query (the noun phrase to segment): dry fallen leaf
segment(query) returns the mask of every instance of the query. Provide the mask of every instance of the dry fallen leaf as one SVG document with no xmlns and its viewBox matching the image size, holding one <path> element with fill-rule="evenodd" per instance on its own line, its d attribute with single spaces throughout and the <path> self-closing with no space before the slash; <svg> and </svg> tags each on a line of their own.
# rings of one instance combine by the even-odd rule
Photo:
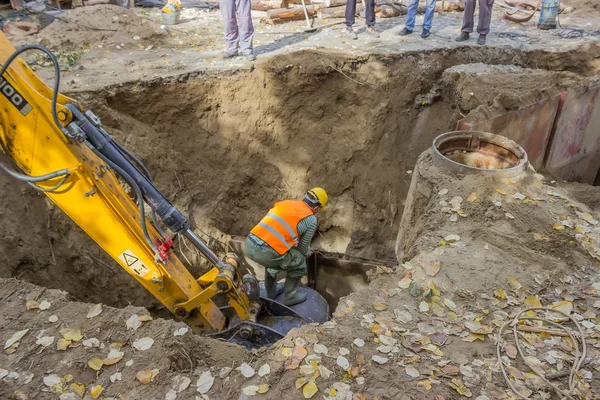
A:
<svg viewBox="0 0 600 400">
<path fill-rule="evenodd" d="M 456 305 L 452 300 L 445 298 L 444 299 L 444 303 L 448 308 L 453 310 L 456 309 L 457 306 Z"/>
<path fill-rule="evenodd" d="M 472 192 L 467 199 L 468 202 L 474 202 L 477 198 L 477 194 L 474 192 Z"/>
<path fill-rule="evenodd" d="M 338 356 L 336 360 L 336 364 L 341 367 L 344 371 L 348 370 L 350 367 L 349 361 L 345 357 L 340 355 L 341 356 Z"/>
<path fill-rule="evenodd" d="M 103 360 L 97 357 L 95 357 L 88 360 L 88 366 L 92 369 L 98 371 L 101 369 L 104 364 L 103 365 Z"/>
<path fill-rule="evenodd" d="M 61 378 L 57 375 L 55 374 L 51 374 L 53 375 L 44 376 L 43 378 L 43 382 L 46 386 L 51 387 L 52 387 L 60 383 L 61 382 Z"/>
<path fill-rule="evenodd" d="M 41 310 L 46 310 L 50 308 L 52 304 L 45 300 L 44 299 L 41 303 L 40 301 L 39 308 Z"/>
<path fill-rule="evenodd" d="M 29 310 L 39 309 L 39 305 L 40 306 L 38 302 L 33 300 L 27 300 L 26 303 L 26 309 Z"/>
<path fill-rule="evenodd" d="M 507 194 L 506 191 L 505 191 L 501 189 L 496 189 L 496 192 L 502 195 L 506 195 Z"/>
<path fill-rule="evenodd" d="M 370 358 L 374 361 L 379 364 L 384 364 L 388 362 L 389 360 L 388 358 L 377 355 L 374 355 Z"/>
<path fill-rule="evenodd" d="M 69 340 L 75 342 L 79 341 L 84 337 L 79 329 L 72 329 L 64 328 L 60 330 L 60 332 L 64 339 Z"/>
<path fill-rule="evenodd" d="M 215 379 L 212 375 L 210 371 L 204 371 L 201 375 L 197 381 L 196 385 L 197 387 L 197 391 L 201 394 L 206 394 L 212 387 L 214 383 Z"/>
<path fill-rule="evenodd" d="M 373 303 L 373 308 L 378 311 L 384 311 L 388 309 L 388 308 L 385 304 L 381 303 L 375 303 L 374 305 Z"/>
<path fill-rule="evenodd" d="M 524 304 L 529 308 L 534 307 L 542 307 L 542 305 L 540 301 L 536 296 L 533 295 L 528 297 L 524 300 Z"/>
<path fill-rule="evenodd" d="M 144 337 L 133 342 L 132 345 L 135 349 L 142 351 L 147 350 L 151 348 L 154 342 L 153 338 L 148 337 Z"/>
<path fill-rule="evenodd" d="M 186 333 L 188 332 L 189 328 L 187 327 L 183 327 L 174 331 L 174 336 L 182 336 Z"/>
<path fill-rule="evenodd" d="M 494 296 L 501 300 L 505 300 L 506 298 L 506 293 L 503 289 L 499 289 L 494 292 Z"/>
<path fill-rule="evenodd" d="M 550 307 L 554 309 L 558 310 L 568 315 L 573 311 L 573 303 L 572 303 L 568 301 L 562 301 L 551 305 Z"/>
<path fill-rule="evenodd" d="M 244 377 L 249 378 L 253 377 L 255 375 L 255 371 L 251 366 L 246 363 L 243 363 L 237 368 Z"/>
<path fill-rule="evenodd" d="M 510 285 L 512 289 L 516 291 L 522 288 L 522 286 L 515 277 L 511 276 L 509 276 L 506 278 Z"/>
<path fill-rule="evenodd" d="M 140 322 L 144 322 L 151 321 L 153 319 L 152 316 L 148 315 L 141 315 L 143 316 L 139 316 L 138 319 Z"/>
<path fill-rule="evenodd" d="M 511 344 L 508 344 L 504 346 L 504 349 L 506 353 L 511 359 L 515 359 L 518 353 L 516 347 Z"/>
<path fill-rule="evenodd" d="M 428 379 L 424 379 L 426 380 L 422 380 L 417 383 L 417 386 L 422 386 L 426 391 L 430 391 L 432 389 L 432 385 L 430 380 Z"/>
<path fill-rule="evenodd" d="M 70 386 L 71 390 L 81 399 L 84 397 L 85 391 L 85 385 L 80 383 L 71 383 Z"/>
<path fill-rule="evenodd" d="M 407 289 L 409 288 L 411 283 L 412 283 L 412 279 L 409 277 L 405 277 L 398 282 L 398 286 L 402 289 Z"/>
<path fill-rule="evenodd" d="M 92 318 L 97 316 L 101 314 L 102 312 L 102 304 L 96 304 L 90 308 L 87 314 L 86 318 Z"/>
<path fill-rule="evenodd" d="M 317 385 L 313 382 L 310 382 L 303 386 L 302 392 L 305 399 L 309 399 L 313 397 L 318 391 L 318 389 Z"/>
<path fill-rule="evenodd" d="M 66 350 L 72 342 L 69 340 L 63 339 L 59 339 L 56 346 L 57 350 L 62 351 Z"/>
<path fill-rule="evenodd" d="M 405 368 L 405 371 L 407 375 L 414 378 L 420 376 L 420 375 L 419 371 L 416 368 L 409 366 Z"/>
<path fill-rule="evenodd" d="M 271 370 L 270 365 L 268 364 L 263 364 L 259 369 L 258 373 L 259 377 L 262 377 L 267 375 L 270 374 Z"/>
<path fill-rule="evenodd" d="M 419 305 L 419 308 L 420 312 L 425 313 L 429 311 L 429 306 L 427 302 L 423 301 L 421 301 Z"/>
<path fill-rule="evenodd" d="M 113 383 L 117 381 L 120 381 L 122 378 L 122 373 L 120 372 L 116 372 L 116 373 L 110 376 L 109 378 L 112 384 Z"/>
<path fill-rule="evenodd" d="M 95 385 L 97 386 L 93 386 L 90 391 L 90 395 L 92 399 L 98 399 L 102 392 L 103 392 L 103 388 L 102 385 Z"/>
<path fill-rule="evenodd" d="M 123 357 L 118 357 L 120 358 L 107 358 L 103 359 L 103 365 L 108 366 L 110 366 L 118 363 L 122 358 Z"/>
<path fill-rule="evenodd" d="M 308 353 L 306 349 L 306 348 L 295 346 L 293 350 L 292 351 L 292 356 L 285 361 L 284 366 L 286 370 L 293 369 L 297 369 L 301 361 L 305 358 Z"/>
<path fill-rule="evenodd" d="M 58 317 L 55 315 L 51 315 L 53 316 L 50 316 L 48 320 L 50 323 L 54 323 L 58 321 Z"/>
<path fill-rule="evenodd" d="M 136 377 L 142 384 L 148 384 L 151 382 L 152 376 L 152 369 L 150 368 L 146 368 L 142 370 L 137 372 Z"/>
<path fill-rule="evenodd" d="M 296 389 L 298 389 L 300 388 L 308 382 L 307 378 L 305 377 L 300 377 L 295 381 L 295 385 Z"/>
<path fill-rule="evenodd" d="M 247 396 L 255 396 L 258 391 L 259 387 L 255 385 L 250 385 L 243 388 L 242 387 L 242 392 Z"/>
<path fill-rule="evenodd" d="M 457 378 L 453 378 L 451 383 L 449 383 L 449 386 L 453 388 L 455 390 L 462 396 L 468 397 L 472 397 L 472 394 L 470 390 L 464 384 L 461 379 Z"/>
<path fill-rule="evenodd" d="M 40 346 L 46 347 L 54 343 L 55 336 L 45 336 L 40 338 L 36 341 L 37 346 L 38 345 L 42 345 Z"/>
<path fill-rule="evenodd" d="M 257 393 L 262 394 L 267 393 L 269 391 L 270 387 L 268 384 L 262 384 L 258 386 L 258 388 Z"/>
<path fill-rule="evenodd" d="M 318 354 L 323 354 L 327 355 L 328 354 L 328 350 L 326 346 L 322 344 L 318 343 L 315 343 L 313 347 L 314 352 Z"/>
<path fill-rule="evenodd" d="M 127 329 L 130 330 L 130 329 L 135 331 L 136 330 L 142 325 L 142 321 L 140 321 L 138 315 L 134 314 L 130 316 L 130 317 L 126 322 Z"/>
<path fill-rule="evenodd" d="M 3 349 L 7 349 L 20 340 L 25 336 L 29 330 L 30 329 L 26 329 L 17 332 L 13 334 L 13 336 L 6 341 Z"/>
<path fill-rule="evenodd" d="M 427 262 L 423 263 L 423 268 L 425 272 L 428 276 L 436 276 L 439 272 L 441 268 L 441 263 L 439 262 Z"/>
<path fill-rule="evenodd" d="M 553 229 L 560 231 L 564 230 L 565 228 L 565 226 L 559 223 L 555 223 L 553 226 Z"/>
</svg>

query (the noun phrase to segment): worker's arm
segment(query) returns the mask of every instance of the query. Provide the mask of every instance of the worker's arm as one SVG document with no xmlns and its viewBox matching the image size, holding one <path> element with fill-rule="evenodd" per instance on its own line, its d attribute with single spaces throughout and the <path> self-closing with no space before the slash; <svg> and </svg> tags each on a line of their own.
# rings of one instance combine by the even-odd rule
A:
<svg viewBox="0 0 600 400">
<path fill-rule="evenodd" d="M 301 220 L 298 224 L 298 233 L 300 237 L 299 243 L 297 247 L 297 250 L 302 253 L 305 257 L 308 256 L 310 244 L 317 229 L 317 219 L 315 215 L 311 215 Z"/>
</svg>

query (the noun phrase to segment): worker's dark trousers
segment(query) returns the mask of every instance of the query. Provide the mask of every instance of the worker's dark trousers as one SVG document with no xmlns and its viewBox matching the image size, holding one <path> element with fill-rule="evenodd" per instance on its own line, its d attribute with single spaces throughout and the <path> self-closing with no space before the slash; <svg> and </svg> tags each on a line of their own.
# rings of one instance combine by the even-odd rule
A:
<svg viewBox="0 0 600 400">
<path fill-rule="evenodd" d="M 477 32 L 482 35 L 486 35 L 489 33 L 494 0 L 479 0 L 479 19 L 477 28 Z M 474 21 L 475 4 L 477 0 L 465 0 L 464 5 L 464 11 L 463 22 L 461 30 L 462 32 L 473 33 Z"/>
<path fill-rule="evenodd" d="M 351 27 L 355 23 L 356 7 L 356 2 L 362 0 L 348 0 L 346 4 L 345 13 L 345 20 L 346 26 Z M 375 14 L 375 0 L 366 0 L 366 11 L 365 9 L 366 17 L 366 25 L 369 27 L 374 26 L 376 21 Z"/>
</svg>

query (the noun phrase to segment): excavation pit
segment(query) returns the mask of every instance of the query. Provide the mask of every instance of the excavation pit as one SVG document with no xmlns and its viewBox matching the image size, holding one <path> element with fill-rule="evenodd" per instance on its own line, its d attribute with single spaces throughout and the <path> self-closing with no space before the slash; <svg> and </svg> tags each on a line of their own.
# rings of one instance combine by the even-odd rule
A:
<svg viewBox="0 0 600 400">
<path fill-rule="evenodd" d="M 432 146 L 434 162 L 439 166 L 453 172 L 466 174 L 473 173 L 491 175 L 514 176 L 523 172 L 528 167 L 528 159 L 527 154 L 523 148 L 513 141 L 505 137 L 485 132 L 465 131 L 455 131 L 440 135 L 434 141 Z"/>
</svg>

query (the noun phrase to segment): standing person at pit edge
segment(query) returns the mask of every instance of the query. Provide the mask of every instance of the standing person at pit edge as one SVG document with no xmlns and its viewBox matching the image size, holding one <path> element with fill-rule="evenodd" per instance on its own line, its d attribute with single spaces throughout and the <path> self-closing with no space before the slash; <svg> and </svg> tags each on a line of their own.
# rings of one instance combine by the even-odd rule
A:
<svg viewBox="0 0 600 400">
<path fill-rule="evenodd" d="M 419 0 L 410 0 L 408 7 L 407 19 L 405 25 L 404 29 L 398 33 L 402 36 L 410 35 L 414 30 L 417 11 Z M 424 39 L 429 37 L 436 6 L 436 0 L 426 0 L 426 5 L 425 14 L 422 32 L 420 36 Z"/>
<path fill-rule="evenodd" d="M 479 0 L 479 14 L 477 30 L 479 34 L 477 41 L 478 45 L 485 45 L 486 41 L 486 37 L 490 30 L 492 11 L 494 0 Z M 475 4 L 477 0 L 465 0 L 463 22 L 460 35 L 455 40 L 458 42 L 462 42 L 469 39 L 474 27 L 474 20 Z"/>
<path fill-rule="evenodd" d="M 345 21 L 346 27 L 345 32 L 351 39 L 355 40 L 358 38 L 357 34 L 352 27 L 355 23 L 356 9 L 356 4 L 358 0 L 347 0 L 345 8 Z M 375 38 L 379 38 L 380 37 L 379 33 L 375 30 L 376 17 L 375 16 L 375 0 L 366 0 L 366 8 L 365 12 L 367 29 L 366 27 L 366 33 L 371 36 Z"/>
<path fill-rule="evenodd" d="M 284 294 L 283 304 L 290 306 L 304 302 L 307 297 L 307 293 L 297 290 L 301 278 L 308 273 L 306 258 L 311 256 L 312 252 L 309 247 L 317 228 L 317 219 L 315 215 L 324 208 L 328 200 L 328 196 L 323 188 L 313 188 L 307 192 L 302 200 L 286 200 L 275 203 L 268 213 L 251 231 L 244 243 L 244 255 L 265 268 L 265 287 L 268 298 L 275 299 L 283 290 Z M 285 284 L 276 284 L 277 274 L 282 271 L 286 272 Z"/>
<path fill-rule="evenodd" d="M 253 49 L 253 43 L 254 29 L 251 14 L 251 0 L 220 0 L 220 8 L 224 22 L 226 49 L 222 59 L 230 59 L 240 55 L 244 56 L 247 60 L 252 61 L 256 60 Z"/>
</svg>

